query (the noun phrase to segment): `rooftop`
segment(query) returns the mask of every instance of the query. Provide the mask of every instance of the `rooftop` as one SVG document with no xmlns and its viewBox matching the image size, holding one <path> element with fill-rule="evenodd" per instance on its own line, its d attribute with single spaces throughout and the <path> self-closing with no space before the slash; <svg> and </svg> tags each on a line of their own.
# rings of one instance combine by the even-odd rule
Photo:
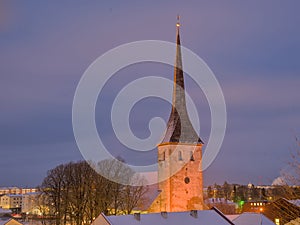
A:
<svg viewBox="0 0 300 225">
<path fill-rule="evenodd" d="M 111 225 L 133 225 L 137 224 L 142 225 L 155 225 L 153 224 L 166 225 L 170 224 L 175 225 L 195 225 L 193 224 L 202 225 L 232 225 L 232 223 L 222 214 L 216 210 L 201 210 L 203 211 L 191 210 L 193 211 L 179 212 L 170 212 L 172 213 L 166 212 L 157 213 L 141 214 L 126 215 L 112 216 L 106 216 L 102 213 L 91 225 L 100 225 L 104 224 Z"/>
<path fill-rule="evenodd" d="M 258 213 L 254 213 L 247 212 L 243 213 L 231 221 L 236 225 L 276 225 L 272 221 L 262 214 Z"/>
</svg>

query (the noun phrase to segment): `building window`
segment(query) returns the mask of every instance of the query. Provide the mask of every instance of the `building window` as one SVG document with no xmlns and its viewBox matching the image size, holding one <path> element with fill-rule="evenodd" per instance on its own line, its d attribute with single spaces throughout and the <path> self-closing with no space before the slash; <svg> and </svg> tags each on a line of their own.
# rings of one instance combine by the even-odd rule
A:
<svg viewBox="0 0 300 225">
<path fill-rule="evenodd" d="M 190 161 L 195 161 L 192 150 L 190 153 Z"/>
<path fill-rule="evenodd" d="M 160 156 L 159 161 L 165 161 L 165 153 L 164 151 L 161 155 L 160 153 Z"/>
<path fill-rule="evenodd" d="M 280 219 L 276 218 L 275 219 L 275 223 L 276 225 L 280 225 Z"/>
<path fill-rule="evenodd" d="M 190 181 L 190 178 L 189 177 L 185 177 L 184 181 L 187 185 Z"/>
<path fill-rule="evenodd" d="M 183 160 L 182 156 L 182 152 L 180 150 L 178 153 L 178 160 L 181 161 Z"/>
</svg>

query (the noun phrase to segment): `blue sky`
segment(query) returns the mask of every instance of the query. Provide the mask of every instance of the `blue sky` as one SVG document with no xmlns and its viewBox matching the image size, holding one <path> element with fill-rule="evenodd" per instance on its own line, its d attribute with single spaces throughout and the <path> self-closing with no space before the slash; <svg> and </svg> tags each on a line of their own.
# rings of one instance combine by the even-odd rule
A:
<svg viewBox="0 0 300 225">
<path fill-rule="evenodd" d="M 47 171 L 60 163 L 80 160 L 82 157 L 76 145 L 72 130 L 72 102 L 76 87 L 83 73 L 96 58 L 118 45 L 139 40 L 154 40 L 175 41 L 175 26 L 177 13 L 181 14 L 181 39 L 184 46 L 189 48 L 205 60 L 216 76 L 223 90 L 227 107 L 228 121 L 225 139 L 219 155 L 210 167 L 204 173 L 205 184 L 229 182 L 263 184 L 271 183 L 290 160 L 290 152 L 294 146 L 294 136 L 299 135 L 300 119 L 300 89 L 300 31 L 299 27 L 300 17 L 298 10 L 300 6 L 299 1 L 266 1 L 130 1 L 126 2 L 108 1 L 50 1 L 46 2 L 34 1 L 0 1 L 0 100 L 1 105 L 0 130 L 0 151 L 1 155 L 0 172 L 0 186 L 14 185 L 31 186 L 40 184 Z M 120 155 L 133 164 L 146 164 L 156 160 L 155 149 L 143 155 L 134 154 L 117 142 L 107 118 L 113 99 L 120 89 L 127 83 L 141 76 L 159 74 L 172 80 L 173 72 L 171 67 L 148 63 L 129 67 L 119 72 L 109 81 L 99 99 L 96 118 L 105 144 L 111 148 L 115 155 Z M 131 123 L 136 136 L 147 137 L 148 122 L 154 116 L 161 116 L 167 120 L 171 106 L 157 99 L 148 99 L 137 105 L 132 112 Z M 202 93 L 190 79 L 186 77 L 186 88 L 198 107 L 201 123 L 201 131 L 200 135 L 205 142 L 209 138 L 210 118 L 208 105 Z"/>
</svg>

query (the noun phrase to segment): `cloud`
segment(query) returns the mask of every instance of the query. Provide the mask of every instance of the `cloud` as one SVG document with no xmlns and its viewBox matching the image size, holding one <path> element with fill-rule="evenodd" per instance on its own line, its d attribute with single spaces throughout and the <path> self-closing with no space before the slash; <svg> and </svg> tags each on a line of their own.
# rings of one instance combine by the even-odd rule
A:
<svg viewBox="0 0 300 225">
<path fill-rule="evenodd" d="M 275 185 L 273 186 L 278 185 L 286 185 L 286 181 L 285 181 L 284 177 L 278 177 L 274 179 L 272 183 L 272 186 Z"/>
</svg>

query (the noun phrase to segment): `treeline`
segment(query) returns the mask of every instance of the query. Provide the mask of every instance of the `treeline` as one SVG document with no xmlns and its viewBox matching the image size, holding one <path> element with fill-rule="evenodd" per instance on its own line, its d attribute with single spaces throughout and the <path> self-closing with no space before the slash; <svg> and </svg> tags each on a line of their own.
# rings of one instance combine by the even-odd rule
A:
<svg viewBox="0 0 300 225">
<path fill-rule="evenodd" d="M 206 196 L 208 198 L 222 198 L 238 203 L 241 201 L 247 201 L 252 200 L 252 201 L 275 200 L 279 198 L 295 199 L 300 197 L 300 190 L 299 186 L 290 186 L 286 185 L 266 187 L 260 187 L 262 186 L 257 187 L 252 184 L 247 185 L 231 184 L 225 183 L 222 185 L 215 184 L 207 187 Z"/>
<path fill-rule="evenodd" d="M 42 184 L 39 188 L 41 192 L 40 201 L 40 209 L 44 215 L 54 220 L 56 225 L 67 224 L 77 224 L 75 225 L 90 224 L 102 212 L 107 215 L 111 214 L 115 215 L 120 213 L 125 214 L 130 214 L 134 208 L 142 204 L 144 194 L 146 193 L 147 189 L 144 185 L 144 179 L 138 176 L 128 167 L 117 160 L 103 160 L 94 169 L 90 167 L 88 163 L 84 161 L 76 162 L 72 162 L 60 165 L 49 171 Z M 105 174 L 105 177 L 98 174 L 95 169 L 100 170 L 101 174 Z M 131 183 L 139 184 L 141 186 L 132 186 Z"/>
</svg>

